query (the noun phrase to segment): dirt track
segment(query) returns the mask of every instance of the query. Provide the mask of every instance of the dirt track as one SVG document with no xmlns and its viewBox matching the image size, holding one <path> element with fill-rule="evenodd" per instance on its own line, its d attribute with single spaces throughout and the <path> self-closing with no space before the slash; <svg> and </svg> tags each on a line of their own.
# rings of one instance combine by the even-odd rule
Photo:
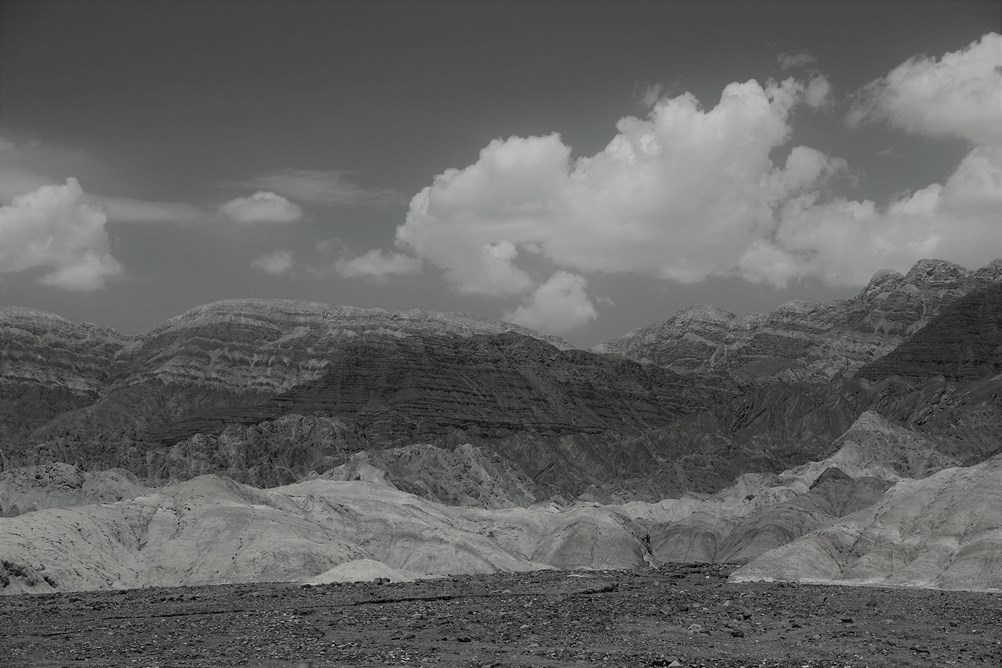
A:
<svg viewBox="0 0 1002 668">
<path fill-rule="evenodd" d="M 1002 594 L 764 584 L 727 584 L 730 568 L 713 565 L 678 565 L 633 572 L 547 572 L 455 578 L 409 584 L 344 584 L 310 587 L 285 584 L 244 585 L 7 597 L 0 598 L 0 666 L 294 666 L 309 660 L 316 666 L 668 666 L 675 658 L 684 666 L 812 666 L 1002 666 Z"/>
</svg>

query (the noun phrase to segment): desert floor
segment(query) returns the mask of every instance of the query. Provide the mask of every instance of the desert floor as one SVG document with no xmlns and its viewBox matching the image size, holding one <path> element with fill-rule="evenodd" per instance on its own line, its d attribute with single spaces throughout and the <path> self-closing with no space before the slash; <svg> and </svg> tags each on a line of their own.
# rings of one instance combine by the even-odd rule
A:
<svg viewBox="0 0 1002 668">
<path fill-rule="evenodd" d="M 1002 665 L 1002 594 L 757 583 L 733 584 L 725 580 L 732 566 L 708 565 L 673 565 L 638 571 L 541 572 L 457 577 L 403 584 L 336 584 L 311 587 L 276 583 L 0 597 L 0 666 L 294 666 L 308 660 L 314 666 L 669 666 L 674 659 L 684 666 L 787 666 L 794 667 Z"/>
</svg>

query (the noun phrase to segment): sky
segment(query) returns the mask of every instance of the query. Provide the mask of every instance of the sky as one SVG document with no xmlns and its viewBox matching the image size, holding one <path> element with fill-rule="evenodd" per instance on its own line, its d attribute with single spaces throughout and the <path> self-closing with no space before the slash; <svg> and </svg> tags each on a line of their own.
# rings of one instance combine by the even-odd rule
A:
<svg viewBox="0 0 1002 668">
<path fill-rule="evenodd" d="M 929 256 L 976 268 L 1002 255 L 1002 7 L 999 2 L 388 2 L 165 2 L 5 0 L 0 6 L 0 306 L 28 306 L 138 334 L 194 306 L 230 297 L 288 298 L 396 310 L 419 308 L 513 321 L 588 346 L 666 318 L 692 304 L 711 304 L 739 313 L 769 311 L 790 300 L 826 301 L 855 295 L 880 268 L 906 269 Z"/>
</svg>

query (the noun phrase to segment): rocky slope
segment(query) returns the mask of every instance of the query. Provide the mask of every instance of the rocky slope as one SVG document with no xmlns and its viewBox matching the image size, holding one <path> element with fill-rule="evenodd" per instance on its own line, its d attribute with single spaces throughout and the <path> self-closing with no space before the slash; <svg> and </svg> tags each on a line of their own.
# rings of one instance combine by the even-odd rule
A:
<svg viewBox="0 0 1002 668">
<path fill-rule="evenodd" d="M 483 573 L 557 567 L 627 568 L 643 564 L 642 529 L 615 510 L 574 509 L 560 513 L 525 510 L 493 511 L 444 507 L 377 483 L 313 480 L 264 491 L 212 476 L 203 476 L 144 496 L 114 504 L 62 510 L 48 509 L 0 521 L 0 591 L 7 593 L 218 583 L 223 582 L 300 581 L 318 576 L 343 563 L 371 558 L 392 568 L 424 574 Z"/>
<path fill-rule="evenodd" d="M 43 508 L 62 508 L 101 503 L 108 503 L 136 497 L 151 491 L 130 473 L 120 469 L 86 472 L 68 464 L 53 463 L 44 465 L 12 468 L 0 472 L 0 517 L 11 517 Z"/>
<path fill-rule="evenodd" d="M 924 586 L 951 589 L 1002 589 L 1002 459 L 995 458 L 975 466 L 947 469 L 921 480 L 899 482 L 877 503 L 766 554 L 737 571 L 733 576 L 736 581 L 767 580 L 789 580 L 806 582 Z"/>
<path fill-rule="evenodd" d="M 791 302 L 768 314 L 737 315 L 715 307 L 697 306 L 681 311 L 665 322 L 646 326 L 595 347 L 598 352 L 614 353 L 642 362 L 664 366 L 680 373 L 730 376 L 741 381 L 764 380 L 795 380 L 822 381 L 840 374 L 848 374 L 891 351 L 932 320 L 937 313 L 963 295 L 1002 281 L 1002 258 L 974 272 L 942 260 L 920 260 L 906 275 L 890 270 L 879 271 L 857 297 L 828 304 Z"/>
<path fill-rule="evenodd" d="M 323 477 L 265 491 L 214 476 L 203 476 L 118 503 L 39 511 L 0 521 L 0 584 L 5 592 L 177 585 L 345 577 L 353 562 L 370 559 L 409 577 L 544 568 L 628 568 L 671 561 L 720 561 L 752 558 L 879 500 L 889 485 L 907 475 L 924 476 L 951 462 L 921 438 L 867 414 L 845 435 L 833 457 L 775 475 L 748 475 L 712 497 L 669 499 L 653 504 L 635 502 L 621 506 L 580 503 L 563 507 L 548 504 L 500 509 L 446 506 L 395 489 L 389 479 L 412 458 L 415 448 L 399 449 L 375 465 L 359 458 Z M 468 487 L 483 493 L 476 476 L 461 471 L 452 477 L 425 478 L 431 493 L 456 497 Z M 436 456 L 462 468 L 476 462 L 483 477 L 498 480 L 487 468 L 502 465 L 469 446 Z M 527 482 L 509 469 L 507 474 L 527 492 Z M 425 446 L 417 457 L 427 464 L 432 446 Z M 862 440 L 874 443 L 873 449 L 860 448 Z"/>
<path fill-rule="evenodd" d="M 741 475 L 728 487 L 705 499 L 695 498 L 667 499 L 655 504 L 631 503 L 624 506 L 626 512 L 649 528 L 652 557 L 657 561 L 737 561 L 750 559 L 843 516 L 872 504 L 893 484 L 902 479 L 921 478 L 955 464 L 956 460 L 938 451 L 935 444 L 916 433 L 897 427 L 874 413 L 865 413 L 834 444 L 836 451 L 829 457 L 774 474 L 753 473 Z"/>
</svg>

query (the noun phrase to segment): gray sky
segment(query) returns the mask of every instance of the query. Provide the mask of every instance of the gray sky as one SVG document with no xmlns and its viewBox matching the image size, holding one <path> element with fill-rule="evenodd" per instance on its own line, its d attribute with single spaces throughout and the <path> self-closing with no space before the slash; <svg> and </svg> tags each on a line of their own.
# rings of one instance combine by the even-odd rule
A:
<svg viewBox="0 0 1002 668">
<path fill-rule="evenodd" d="M 999 3 L 531 2 L 5 2 L 0 5 L 0 204 L 0 305 L 30 306 L 136 333 L 197 304 L 230 297 L 280 297 L 386 308 L 452 310 L 517 321 L 589 346 L 697 303 L 710 303 L 739 312 L 767 311 L 790 299 L 823 300 L 853 295 L 874 271 L 933 256 L 976 267 L 1002 254 L 1002 50 Z"/>
</svg>

